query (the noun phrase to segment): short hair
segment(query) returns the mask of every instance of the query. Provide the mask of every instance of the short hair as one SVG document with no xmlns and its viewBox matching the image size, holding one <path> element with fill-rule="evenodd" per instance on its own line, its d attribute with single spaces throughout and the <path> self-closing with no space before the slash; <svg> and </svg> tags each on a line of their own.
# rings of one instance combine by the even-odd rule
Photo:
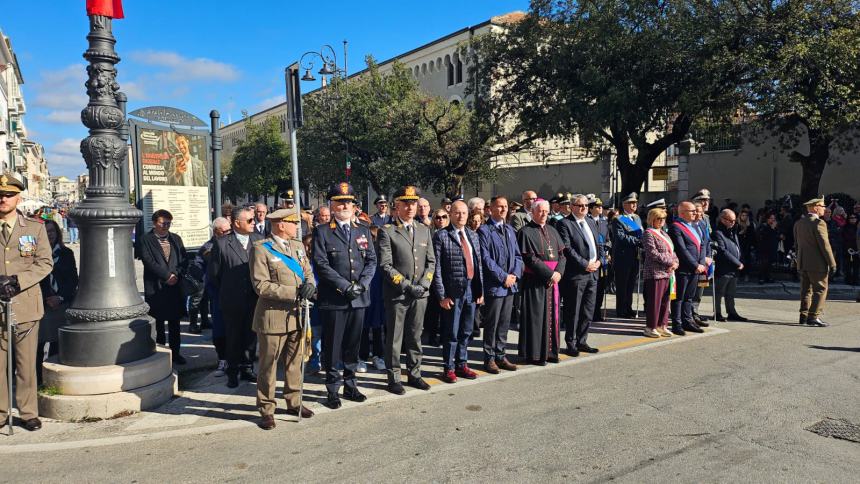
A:
<svg viewBox="0 0 860 484">
<path fill-rule="evenodd" d="M 212 221 L 211 226 L 212 230 L 216 229 L 217 227 L 226 225 L 229 229 L 230 224 L 229 220 L 225 217 L 217 217 Z"/>
<path fill-rule="evenodd" d="M 726 209 L 721 210 L 719 214 L 719 217 L 722 218 L 730 213 L 733 215 L 736 215 L 734 211 L 730 209 L 726 208 Z"/>
<path fill-rule="evenodd" d="M 255 211 L 256 209 L 256 208 L 261 206 L 267 210 L 268 212 L 268 207 L 265 203 L 259 202 L 258 202 L 254 204 Z"/>
<path fill-rule="evenodd" d="M 157 210 L 153 213 L 151 218 L 152 222 L 156 222 L 159 218 L 163 218 L 167 220 L 172 220 L 173 218 L 172 214 L 167 210 L 163 209 L 158 209 L 160 210 Z"/>
<path fill-rule="evenodd" d="M 253 209 L 246 207 L 239 210 L 238 211 L 234 210 L 233 216 L 233 220 L 235 223 L 235 221 L 240 219 L 240 217 L 253 217 L 254 213 Z"/>
<path fill-rule="evenodd" d="M 479 197 L 473 197 L 468 200 L 467 205 L 467 206 L 469 210 L 470 211 L 474 210 L 479 204 L 483 206 L 487 205 L 486 204 L 485 200 L 483 198 Z"/>
<path fill-rule="evenodd" d="M 647 215 L 647 224 L 650 226 L 654 226 L 656 220 L 660 218 L 664 219 L 667 217 L 667 213 L 665 209 L 657 207 L 650 210 Z"/>
<path fill-rule="evenodd" d="M 492 205 L 496 203 L 497 201 L 501 200 L 508 201 L 507 197 L 506 197 L 503 195 L 496 195 L 498 196 L 493 196 L 490 200 L 490 205 Z"/>
<path fill-rule="evenodd" d="M 540 199 L 536 201 L 535 202 L 532 207 L 532 212 L 533 212 L 542 207 L 546 208 L 547 210 L 551 209 L 548 201 L 544 199 Z"/>
<path fill-rule="evenodd" d="M 580 200 L 580 199 L 584 199 L 586 203 L 587 206 L 588 202 L 588 198 L 586 195 L 580 194 L 576 194 L 571 197 L 571 204 Z"/>
</svg>

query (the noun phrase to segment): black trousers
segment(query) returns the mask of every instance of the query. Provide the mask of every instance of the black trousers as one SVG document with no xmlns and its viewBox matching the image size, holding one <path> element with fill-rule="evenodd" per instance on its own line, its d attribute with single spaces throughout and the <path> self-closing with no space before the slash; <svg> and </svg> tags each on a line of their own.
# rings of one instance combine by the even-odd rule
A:
<svg viewBox="0 0 860 484">
<path fill-rule="evenodd" d="M 670 317 L 673 329 L 685 325 L 694 324 L 693 315 L 693 299 L 697 289 L 699 274 L 688 274 L 676 272 L 675 276 L 676 280 L 676 299 L 670 302 Z"/>
<path fill-rule="evenodd" d="M 322 362 L 326 377 L 326 388 L 329 393 L 337 393 L 342 383 L 348 390 L 356 391 L 356 373 L 358 362 L 361 336 L 363 328 L 365 308 L 349 308 L 350 309 L 327 310 L 319 309 L 323 327 L 322 348 Z M 337 368 L 340 363 L 343 363 L 343 378 Z"/>
<path fill-rule="evenodd" d="M 253 310 L 248 311 L 238 310 L 240 311 L 226 310 L 222 307 L 225 329 L 225 353 L 227 364 L 227 373 L 232 374 L 238 373 L 239 368 L 252 366 L 256 348 L 256 335 L 252 330 Z"/>
<path fill-rule="evenodd" d="M 603 300 L 608 280 L 607 270 L 603 266 L 599 270 L 599 274 L 603 274 L 597 278 L 596 292 L 594 312 L 591 318 L 592 321 L 602 321 L 603 319 L 601 312 L 603 305 Z"/>
<path fill-rule="evenodd" d="M 631 262 L 626 261 L 615 264 L 616 305 L 616 314 L 620 317 L 627 317 L 633 315 L 633 294 L 637 289 L 636 284 L 639 267 L 639 260 L 634 260 Z"/>
<path fill-rule="evenodd" d="M 423 329 L 422 333 L 428 337 L 428 344 L 431 339 L 435 339 L 438 343 L 441 333 L 440 329 L 441 313 L 441 309 L 438 298 L 431 292 L 424 315 L 423 325 Z"/>
<path fill-rule="evenodd" d="M 180 326 L 180 321 L 176 319 L 167 321 L 167 327 L 168 331 L 167 338 L 171 351 L 175 354 L 178 354 L 180 350 L 181 339 Z M 165 320 L 156 319 L 156 343 L 162 345 L 166 344 L 165 331 Z"/>
<path fill-rule="evenodd" d="M 363 360 L 368 360 L 371 354 L 376 357 L 384 358 L 384 336 L 385 330 L 384 326 L 383 326 L 373 328 L 369 327 L 363 327 L 362 332 L 359 353 L 359 357 Z"/>
<path fill-rule="evenodd" d="M 587 344 L 588 333 L 594 312 L 597 289 L 597 281 L 594 277 L 566 280 L 560 288 L 563 292 L 565 314 L 563 319 L 565 326 L 565 341 L 568 348 L 572 349 Z"/>
</svg>

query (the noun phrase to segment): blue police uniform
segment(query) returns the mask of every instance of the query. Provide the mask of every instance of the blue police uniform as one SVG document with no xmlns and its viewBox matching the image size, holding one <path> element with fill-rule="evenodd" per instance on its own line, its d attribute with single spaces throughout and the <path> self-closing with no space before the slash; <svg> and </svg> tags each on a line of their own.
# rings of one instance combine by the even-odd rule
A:
<svg viewBox="0 0 860 484">
<path fill-rule="evenodd" d="M 329 406 L 335 408 L 340 406 L 338 391 L 343 380 L 345 399 L 362 401 L 366 398 L 358 391 L 355 379 L 365 310 L 370 304 L 370 285 L 376 270 L 377 262 L 372 235 L 368 227 L 349 221 L 342 224 L 334 218 L 328 225 L 321 225 L 316 228 L 313 239 L 313 264 L 318 286 L 317 301 L 323 326 L 323 345 L 322 352 Z M 354 189 L 347 183 L 333 185 L 328 195 L 329 200 L 354 200 Z M 337 367 L 342 361 L 344 369 L 342 379 Z"/>
</svg>

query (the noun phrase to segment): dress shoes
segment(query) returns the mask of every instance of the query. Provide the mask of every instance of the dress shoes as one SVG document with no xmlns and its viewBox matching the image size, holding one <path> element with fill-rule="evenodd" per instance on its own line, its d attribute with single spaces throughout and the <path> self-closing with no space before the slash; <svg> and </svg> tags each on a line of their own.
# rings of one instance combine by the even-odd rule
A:
<svg viewBox="0 0 860 484">
<path fill-rule="evenodd" d="M 678 325 L 673 325 L 671 331 L 674 335 L 679 336 L 684 336 L 687 334 L 686 333 L 682 326 Z"/>
<path fill-rule="evenodd" d="M 564 350 L 564 351 L 566 355 L 573 357 L 577 357 L 580 355 L 580 351 L 578 349 L 569 347 Z"/>
<path fill-rule="evenodd" d="M 721 315 L 717 315 L 714 319 L 718 322 L 725 322 L 729 319 Z"/>
<path fill-rule="evenodd" d="M 807 321 L 807 317 L 803 315 L 800 315 L 799 318 L 799 324 L 801 325 L 805 325 Z"/>
<path fill-rule="evenodd" d="M 543 360 L 536 360 L 532 361 L 532 364 L 536 366 L 546 366 L 547 364 L 547 362 Z"/>
<path fill-rule="evenodd" d="M 808 319 L 806 322 L 807 325 L 817 327 L 827 327 L 830 325 L 819 318 L 815 318 L 813 319 Z"/>
<path fill-rule="evenodd" d="M 301 408 L 301 418 L 305 419 L 306 418 L 310 418 L 314 416 L 314 412 L 306 407 L 302 405 Z M 288 415 L 297 416 L 299 415 L 299 409 L 287 409 L 286 412 Z"/>
<path fill-rule="evenodd" d="M 548 357 L 547 360 L 548 364 L 549 363 L 557 364 L 560 361 L 558 357 Z"/>
<path fill-rule="evenodd" d="M 594 354 L 599 352 L 598 348 L 591 347 L 586 344 L 582 344 L 584 345 L 578 345 L 576 349 L 580 351 L 581 352 Z"/>
<path fill-rule="evenodd" d="M 674 334 L 665 327 L 659 327 L 655 329 L 657 330 L 656 331 L 660 336 L 665 337 L 672 337 L 673 335 Z"/>
<path fill-rule="evenodd" d="M 443 371 L 442 375 L 440 378 L 443 382 L 451 384 L 456 383 L 457 379 L 457 377 L 454 371 L 450 369 L 448 369 Z"/>
<path fill-rule="evenodd" d="M 704 330 L 700 327 L 694 323 L 692 324 L 685 324 L 682 326 L 683 330 L 688 331 L 686 332 L 700 333 L 704 333 Z"/>
<path fill-rule="evenodd" d="M 367 396 L 362 393 L 357 389 L 352 390 L 345 388 L 343 392 L 343 398 L 351 401 L 358 402 L 363 402 L 367 400 Z"/>
<path fill-rule="evenodd" d="M 697 326 L 702 327 L 708 327 L 711 325 L 707 322 L 707 318 L 702 317 L 698 317 L 700 318 L 694 320 Z"/>
<path fill-rule="evenodd" d="M 34 431 L 38 430 L 42 428 L 42 423 L 39 418 L 30 418 L 32 419 L 24 420 L 22 426 L 28 431 Z"/>
<path fill-rule="evenodd" d="M 239 386 L 239 382 L 238 373 L 228 373 L 227 376 L 227 381 L 226 386 L 229 388 L 236 388 Z"/>
<path fill-rule="evenodd" d="M 492 374 L 496 374 L 500 373 L 500 369 L 498 365 L 494 359 L 489 359 L 491 360 L 487 360 L 484 364 L 484 368 L 486 372 Z"/>
<path fill-rule="evenodd" d="M 740 322 L 747 322 L 750 320 L 737 314 L 727 316 L 729 321 Z"/>
<path fill-rule="evenodd" d="M 659 338 L 660 334 L 654 329 L 650 328 L 646 328 L 643 332 L 643 336 L 650 338 Z"/>
<path fill-rule="evenodd" d="M 258 424 L 259 427 L 264 430 L 273 430 L 276 426 L 275 420 L 273 415 L 263 415 L 260 420 Z"/>
<path fill-rule="evenodd" d="M 342 404 L 341 400 L 338 394 L 332 392 L 328 392 L 326 402 L 323 404 L 327 407 L 334 410 L 341 408 Z"/>
<path fill-rule="evenodd" d="M 185 365 L 187 362 L 185 358 L 178 353 L 174 353 L 172 357 L 172 361 L 174 365 Z"/>
<path fill-rule="evenodd" d="M 403 386 L 400 382 L 390 382 L 387 389 L 389 392 L 397 395 L 401 395 L 405 394 L 405 390 Z"/>
<path fill-rule="evenodd" d="M 420 377 L 418 378 L 409 378 L 406 383 L 411 386 L 420 390 L 426 391 L 430 389 L 430 385 Z"/>
<path fill-rule="evenodd" d="M 459 367 L 455 370 L 455 374 L 459 377 L 472 380 L 477 378 L 479 375 L 469 368 L 468 365 L 464 365 Z"/>
<path fill-rule="evenodd" d="M 515 371 L 517 370 L 517 366 L 509 361 L 506 357 L 499 360 L 498 359 L 496 363 L 498 367 L 498 368 L 503 370 L 510 371 Z"/>
<path fill-rule="evenodd" d="M 246 381 L 253 383 L 257 383 L 257 377 L 252 368 L 248 367 L 240 368 L 239 377 L 241 380 Z"/>
</svg>

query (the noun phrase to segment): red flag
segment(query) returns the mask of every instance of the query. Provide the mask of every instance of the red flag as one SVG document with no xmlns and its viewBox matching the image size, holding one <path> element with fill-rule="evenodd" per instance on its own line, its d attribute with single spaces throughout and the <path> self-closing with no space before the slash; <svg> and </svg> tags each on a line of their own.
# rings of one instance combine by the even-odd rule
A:
<svg viewBox="0 0 860 484">
<path fill-rule="evenodd" d="M 120 19 L 124 18 L 122 4 L 122 0 L 86 0 L 86 10 L 88 16 L 97 16 L 95 15 L 110 17 L 116 19 Z"/>
</svg>

